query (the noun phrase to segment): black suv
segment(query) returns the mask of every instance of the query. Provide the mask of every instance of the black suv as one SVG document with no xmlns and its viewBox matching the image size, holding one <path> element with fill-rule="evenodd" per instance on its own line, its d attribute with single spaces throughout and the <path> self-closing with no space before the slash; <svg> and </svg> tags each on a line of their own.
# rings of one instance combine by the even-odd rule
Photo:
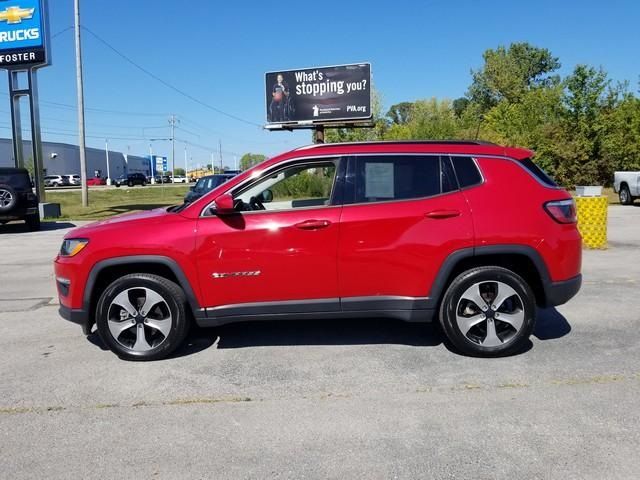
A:
<svg viewBox="0 0 640 480">
<path fill-rule="evenodd" d="M 10 221 L 21 220 L 25 221 L 30 231 L 36 231 L 40 229 L 40 218 L 38 210 L 39 201 L 37 196 L 33 192 L 32 183 L 27 169 L 9 168 L 0 168 L 0 224 L 4 224 Z"/>
<path fill-rule="evenodd" d="M 184 201 L 186 203 L 190 203 L 198 199 L 210 191 L 229 180 L 238 174 L 218 174 L 201 177 L 196 184 L 190 188 L 190 190 L 186 195 Z"/>
<path fill-rule="evenodd" d="M 115 180 L 115 186 L 118 187 L 125 185 L 132 187 L 136 185 L 146 186 L 147 182 L 147 179 L 145 175 L 141 173 L 134 173 L 124 176 L 122 176 Z"/>
</svg>

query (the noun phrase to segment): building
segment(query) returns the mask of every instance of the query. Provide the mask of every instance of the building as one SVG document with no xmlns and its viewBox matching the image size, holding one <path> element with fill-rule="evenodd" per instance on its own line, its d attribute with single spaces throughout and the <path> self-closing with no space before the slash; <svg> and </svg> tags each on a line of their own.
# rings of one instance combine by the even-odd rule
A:
<svg viewBox="0 0 640 480">
<path fill-rule="evenodd" d="M 51 142 L 43 142 L 43 159 L 45 175 L 67 175 L 80 174 L 80 168 L 79 147 L 75 145 Z M 109 173 L 112 178 L 117 178 L 123 175 L 133 173 L 141 173 L 147 176 L 151 176 L 151 167 L 149 158 L 123 154 L 122 152 L 109 151 Z M 103 178 L 107 178 L 107 154 L 106 149 L 86 148 L 87 174 L 88 178 L 99 176 Z M 15 166 L 11 139 L 0 139 L 0 167 L 11 167 Z M 24 141 L 25 163 L 30 163 L 31 141 Z"/>
</svg>

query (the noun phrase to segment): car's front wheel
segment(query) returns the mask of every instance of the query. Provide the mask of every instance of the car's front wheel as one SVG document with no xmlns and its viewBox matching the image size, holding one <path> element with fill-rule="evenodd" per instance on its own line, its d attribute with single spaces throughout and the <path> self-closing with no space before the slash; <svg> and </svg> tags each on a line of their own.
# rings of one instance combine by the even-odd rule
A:
<svg viewBox="0 0 640 480">
<path fill-rule="evenodd" d="M 172 281 L 156 275 L 139 273 L 124 276 L 110 284 L 102 294 L 98 303 L 96 314 L 96 322 L 99 336 L 108 347 L 121 358 L 129 360 L 149 361 L 161 359 L 169 355 L 181 345 L 187 335 L 190 321 L 187 315 L 185 294 L 182 289 Z"/>
<path fill-rule="evenodd" d="M 523 349 L 534 328 L 536 308 L 535 297 L 530 287 L 520 276 L 509 270 L 499 267 L 489 266 L 475 268 L 464 272 L 455 278 L 448 288 L 443 299 L 440 310 L 440 321 L 444 331 L 453 346 L 462 353 L 475 356 L 491 357 L 515 354 Z"/>
</svg>

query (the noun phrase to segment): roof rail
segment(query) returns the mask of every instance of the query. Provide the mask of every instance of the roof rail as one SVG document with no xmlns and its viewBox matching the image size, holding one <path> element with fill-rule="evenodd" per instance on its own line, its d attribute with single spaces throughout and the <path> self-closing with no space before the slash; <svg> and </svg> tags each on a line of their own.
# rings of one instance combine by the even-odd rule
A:
<svg viewBox="0 0 640 480">
<path fill-rule="evenodd" d="M 315 144 L 301 147 L 297 150 L 305 149 L 337 146 L 347 146 L 354 145 L 352 146 L 381 145 L 422 144 L 429 145 L 471 145 L 498 146 L 497 144 L 490 142 L 475 140 L 392 140 L 388 141 L 373 141 L 351 142 L 326 143 L 322 144 Z"/>
</svg>

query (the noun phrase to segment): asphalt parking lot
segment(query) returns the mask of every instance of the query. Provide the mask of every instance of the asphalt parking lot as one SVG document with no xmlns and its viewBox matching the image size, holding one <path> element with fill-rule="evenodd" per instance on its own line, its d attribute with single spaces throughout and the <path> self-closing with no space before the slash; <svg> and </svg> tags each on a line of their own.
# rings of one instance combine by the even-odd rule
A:
<svg viewBox="0 0 640 480">
<path fill-rule="evenodd" d="M 640 479 L 640 349 L 640 206 L 610 208 L 610 250 L 584 252 L 584 289 L 569 305 L 541 313 L 531 348 L 516 357 L 487 360 L 458 356 L 447 349 L 436 327 L 382 321 L 268 322 L 228 326 L 215 330 L 193 331 L 188 344 L 169 360 L 152 363 L 125 363 L 104 349 L 97 337 L 84 338 L 79 328 L 58 318 L 51 262 L 70 224 L 48 224 L 44 233 L 25 233 L 19 225 L 0 226 L 0 478 L 386 478 L 495 478 Z"/>
</svg>

